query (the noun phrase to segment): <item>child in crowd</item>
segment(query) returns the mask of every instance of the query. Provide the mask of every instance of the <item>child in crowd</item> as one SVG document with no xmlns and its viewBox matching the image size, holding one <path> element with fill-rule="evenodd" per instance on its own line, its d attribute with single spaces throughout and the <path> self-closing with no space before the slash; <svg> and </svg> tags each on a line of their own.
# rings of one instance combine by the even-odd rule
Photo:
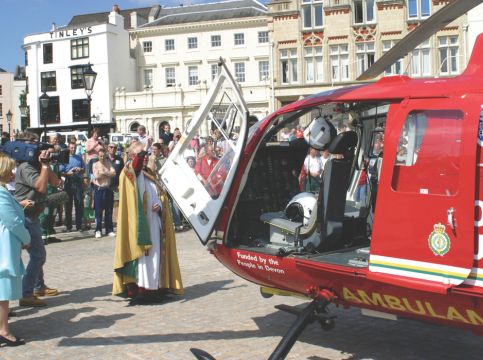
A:
<svg viewBox="0 0 483 360">
<path fill-rule="evenodd" d="M 84 205 L 83 214 L 83 228 L 86 230 L 90 229 L 91 227 L 92 220 L 95 219 L 95 215 L 94 210 L 92 204 L 92 190 L 90 184 L 89 177 L 84 175 L 83 180 Z"/>
</svg>

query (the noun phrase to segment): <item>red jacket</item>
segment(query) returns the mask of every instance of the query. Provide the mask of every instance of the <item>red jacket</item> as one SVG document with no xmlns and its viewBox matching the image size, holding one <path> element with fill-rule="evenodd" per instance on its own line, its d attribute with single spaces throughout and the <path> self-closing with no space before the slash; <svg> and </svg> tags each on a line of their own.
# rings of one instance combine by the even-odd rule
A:
<svg viewBox="0 0 483 360">
<path fill-rule="evenodd" d="M 200 175 L 205 181 L 207 180 L 211 172 L 218 162 L 218 159 L 214 158 L 211 159 L 211 164 L 208 163 L 208 158 L 204 155 L 202 158 L 197 161 L 195 168 L 195 173 L 196 175 Z"/>
</svg>

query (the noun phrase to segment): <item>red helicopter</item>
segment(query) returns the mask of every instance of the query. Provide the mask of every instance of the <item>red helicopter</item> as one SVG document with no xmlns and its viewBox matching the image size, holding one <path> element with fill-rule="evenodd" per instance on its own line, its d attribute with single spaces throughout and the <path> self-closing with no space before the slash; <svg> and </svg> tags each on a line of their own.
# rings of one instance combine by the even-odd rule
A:
<svg viewBox="0 0 483 360">
<path fill-rule="evenodd" d="M 269 359 L 284 359 L 307 324 L 317 321 L 328 331 L 336 324 L 327 306 L 331 304 L 360 307 L 364 314 L 393 319 L 400 317 L 464 328 L 483 336 L 483 193 L 483 153 L 483 35 L 479 35 L 466 71 L 453 78 L 413 79 L 406 76 L 385 77 L 376 82 L 335 89 L 312 95 L 279 109 L 253 125 L 239 87 L 221 60 L 220 72 L 205 100 L 161 170 L 161 179 L 203 243 L 220 262 L 242 278 L 260 285 L 263 296 L 282 295 L 304 296 L 311 301 L 302 311 L 283 305 L 277 308 L 296 314 L 297 318 L 271 355 Z M 453 1 L 430 17 L 373 65 L 360 79 L 374 78 L 436 31 L 483 1 Z M 310 147 L 331 153 L 321 177 L 309 177 L 309 191 L 300 191 L 299 175 Z M 208 149 L 197 170 L 189 166 L 186 156 L 190 152 L 192 140 L 201 129 L 217 129 L 216 147 Z M 302 137 L 291 141 L 283 141 L 283 129 L 299 122 L 308 124 Z M 210 355 L 199 350 L 192 350 L 199 359 L 211 359 Z"/>
</svg>

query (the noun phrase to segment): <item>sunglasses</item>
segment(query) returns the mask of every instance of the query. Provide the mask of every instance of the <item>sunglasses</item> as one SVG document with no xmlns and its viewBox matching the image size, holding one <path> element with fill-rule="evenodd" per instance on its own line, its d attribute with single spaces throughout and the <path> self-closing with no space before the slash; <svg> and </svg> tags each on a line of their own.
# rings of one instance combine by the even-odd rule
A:
<svg viewBox="0 0 483 360">
<path fill-rule="evenodd" d="M 110 145 L 107 147 L 112 148 L 118 148 L 115 146 Z"/>
</svg>

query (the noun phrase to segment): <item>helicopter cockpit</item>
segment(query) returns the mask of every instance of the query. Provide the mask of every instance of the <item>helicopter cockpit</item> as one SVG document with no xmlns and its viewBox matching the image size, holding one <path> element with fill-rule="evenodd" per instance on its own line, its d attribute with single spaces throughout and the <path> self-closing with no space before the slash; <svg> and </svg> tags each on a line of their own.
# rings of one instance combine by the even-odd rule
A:
<svg viewBox="0 0 483 360">
<path fill-rule="evenodd" d="M 292 253 L 309 256 L 353 248 L 366 248 L 370 242 L 373 217 L 376 201 L 378 182 L 382 161 L 385 122 L 389 104 L 359 103 L 330 103 L 280 116 L 266 133 L 264 140 L 254 156 L 246 184 L 238 202 L 230 227 L 229 246 L 247 248 L 255 248 L 259 251 L 281 256 Z M 310 161 L 323 163 L 323 172 L 307 175 L 303 182 L 301 173 L 314 167 Z"/>
</svg>

